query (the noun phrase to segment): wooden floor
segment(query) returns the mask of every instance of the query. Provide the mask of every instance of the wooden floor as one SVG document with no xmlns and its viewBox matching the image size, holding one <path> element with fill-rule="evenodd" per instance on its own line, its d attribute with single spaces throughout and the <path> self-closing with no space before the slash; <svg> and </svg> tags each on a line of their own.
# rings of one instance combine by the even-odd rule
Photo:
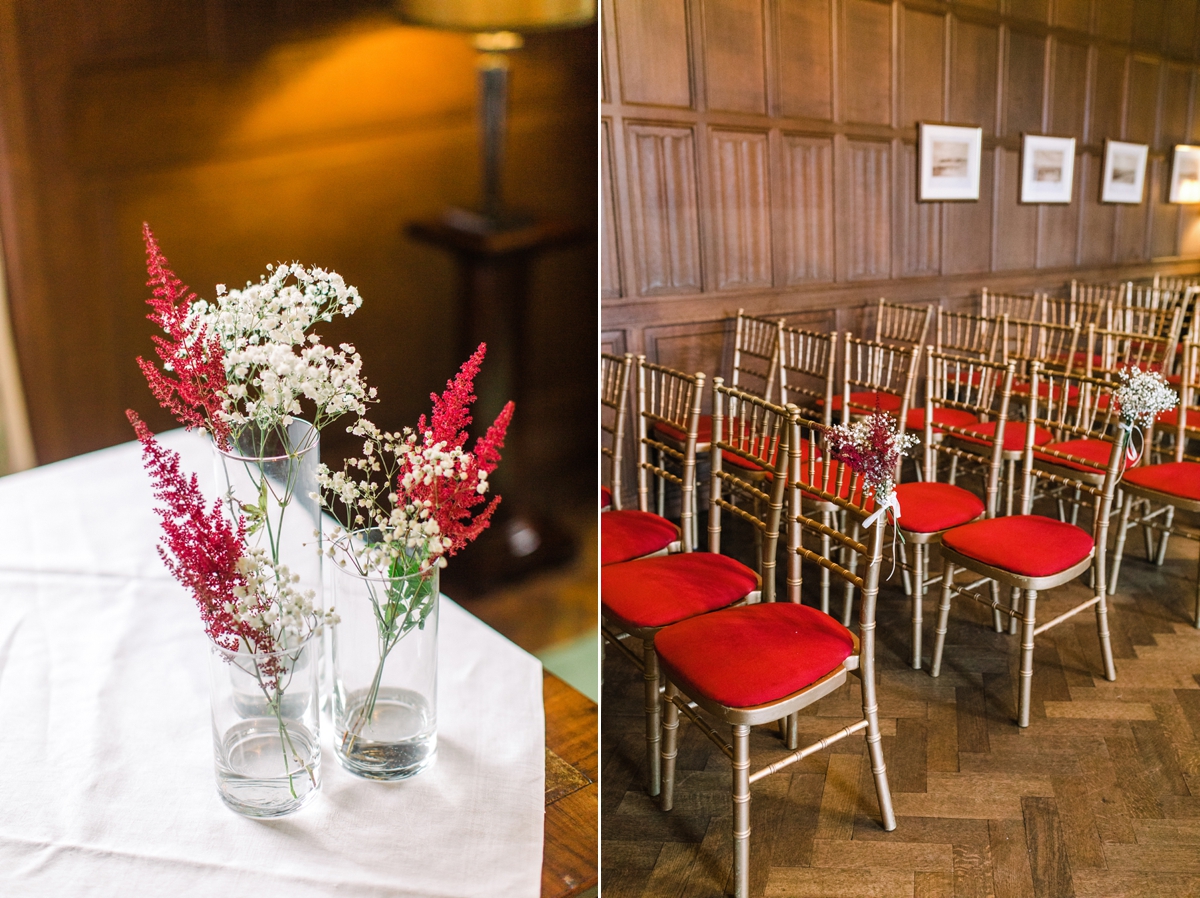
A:
<svg viewBox="0 0 1200 898">
<path fill-rule="evenodd" d="M 855 735 L 752 786 L 751 894 L 795 898 L 947 896 L 1090 898 L 1200 896 L 1200 633 L 1189 624 L 1195 585 L 1197 543 L 1175 538 L 1163 569 L 1143 561 L 1140 537 L 1131 533 L 1129 554 L 1110 613 L 1118 680 L 1110 684 L 1102 678 L 1094 615 L 1089 611 L 1037 637 L 1031 727 L 1015 726 L 1017 638 L 994 634 L 986 609 L 958 600 L 953 606 L 942 675 L 935 680 L 926 672 L 937 596 L 926 596 L 926 670 L 907 668 L 910 628 L 907 601 L 895 583 L 882 591 L 878 659 L 883 743 L 898 822 L 895 832 L 883 832 L 863 739 Z M 603 670 L 602 733 L 602 893 L 605 898 L 719 896 L 731 890 L 731 770 L 729 761 L 690 723 L 681 719 L 675 810 L 664 814 L 643 790 L 644 752 L 641 676 L 621 654 L 609 649 Z M 819 736 L 840 728 L 839 717 L 860 713 L 858 686 L 848 685 L 813 708 L 801 732 Z M 1048 620 L 1089 591 L 1080 582 L 1039 597 L 1039 620 Z M 773 727 L 752 732 L 752 770 L 786 753 Z"/>
</svg>

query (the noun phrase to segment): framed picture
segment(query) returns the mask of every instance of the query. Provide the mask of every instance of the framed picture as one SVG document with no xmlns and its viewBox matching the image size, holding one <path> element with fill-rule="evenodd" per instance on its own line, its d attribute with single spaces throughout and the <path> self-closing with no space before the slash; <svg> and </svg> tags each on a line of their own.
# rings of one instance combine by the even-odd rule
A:
<svg viewBox="0 0 1200 898">
<path fill-rule="evenodd" d="M 1174 148 L 1169 195 L 1169 203 L 1200 203 L 1200 146 L 1176 145 Z"/>
<path fill-rule="evenodd" d="M 1025 134 L 1022 143 L 1022 173 L 1020 202 L 1025 203 L 1069 203 L 1072 197 L 1075 139 Z"/>
<path fill-rule="evenodd" d="M 1148 151 L 1147 145 L 1107 140 L 1104 161 L 1101 202 L 1138 204 L 1142 203 L 1145 173 Z"/>
<path fill-rule="evenodd" d="M 979 195 L 982 128 L 968 127 L 937 124 L 919 123 L 919 201 L 978 200 Z"/>
</svg>

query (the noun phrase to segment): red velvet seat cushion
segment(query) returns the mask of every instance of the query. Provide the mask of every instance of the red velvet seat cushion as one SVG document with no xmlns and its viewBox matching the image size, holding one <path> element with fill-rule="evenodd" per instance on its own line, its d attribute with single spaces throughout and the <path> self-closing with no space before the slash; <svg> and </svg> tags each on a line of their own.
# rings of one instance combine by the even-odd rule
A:
<svg viewBox="0 0 1200 898">
<path fill-rule="evenodd" d="M 601 515 L 601 565 L 609 565 L 627 561 L 660 551 L 680 538 L 679 529 L 671 522 L 655 514 L 631 509 L 609 512 Z"/>
<path fill-rule="evenodd" d="M 850 392 L 850 399 L 852 410 L 867 413 L 873 412 L 876 407 L 886 412 L 895 412 L 900 410 L 902 403 L 902 397 L 891 393 L 875 391 Z M 842 410 L 843 396 L 839 394 L 833 397 L 831 407 L 835 410 Z"/>
<path fill-rule="evenodd" d="M 729 606 L 760 587 L 753 571 L 728 556 L 704 552 L 692 552 L 642 559 L 603 568 L 601 572 L 601 603 L 604 610 L 637 627 L 659 627 Z"/>
<path fill-rule="evenodd" d="M 1026 436 L 1026 424 L 1022 422 L 1007 421 L 1005 425 L 1003 450 L 1008 451 L 1021 451 L 1024 447 Z M 994 438 L 997 424 L 995 420 L 963 428 L 980 437 L 977 441 L 968 435 L 960 434 L 953 435 L 969 442 L 977 442 L 985 444 L 990 444 Z M 1035 428 L 1034 439 L 1035 445 L 1042 445 L 1053 440 L 1053 433 L 1039 426 Z"/>
<path fill-rule="evenodd" d="M 934 533 L 971 522 L 985 512 L 985 504 L 979 497 L 967 490 L 951 484 L 932 482 L 910 482 L 896 485 L 896 494 L 901 506 L 899 525 L 903 530 L 916 533 Z"/>
<path fill-rule="evenodd" d="M 1085 438 L 1044 444 L 1044 448 L 1062 452 L 1089 461 L 1091 465 L 1050 456 L 1035 450 L 1034 456 L 1036 460 L 1066 468 L 1098 474 L 1098 469 L 1107 469 L 1113 444 L 1103 440 Z"/>
<path fill-rule="evenodd" d="M 1160 413 L 1156 418 L 1157 422 L 1171 428 L 1177 427 L 1179 421 L 1180 409 L 1178 405 L 1176 408 Z M 1200 407 L 1190 407 L 1185 414 L 1185 427 L 1194 428 L 1200 427 Z"/>
<path fill-rule="evenodd" d="M 853 638 L 848 630 L 828 615 L 810 607 L 784 601 L 729 609 L 690 619 L 663 629 L 656 637 L 656 648 L 669 676 L 676 672 L 706 697 L 729 707 L 745 708 L 769 703 L 797 692 L 836 669 L 853 651 Z"/>
<path fill-rule="evenodd" d="M 1200 463 L 1184 461 L 1142 466 L 1129 469 L 1124 473 L 1123 482 L 1155 490 L 1165 494 L 1195 501 L 1200 501 Z"/>
<path fill-rule="evenodd" d="M 686 442 L 686 432 L 672 425 L 662 422 L 654 423 L 654 432 L 667 440 L 682 444 Z M 699 419 L 698 427 L 697 444 L 704 445 L 711 444 L 713 419 L 711 415 L 702 414 Z"/>
<path fill-rule="evenodd" d="M 942 545 L 970 558 L 1026 577 L 1045 577 L 1061 572 L 1088 557 L 1094 547 L 1094 537 L 1077 526 L 1039 515 L 1015 515 L 974 522 L 947 531 L 942 537 Z"/>
<path fill-rule="evenodd" d="M 933 411 L 934 433 L 941 432 L 936 425 L 943 424 L 958 427 L 964 427 L 978 423 L 978 417 L 964 410 L 952 408 L 939 408 L 935 407 Z M 921 407 L 909 410 L 906 421 L 906 427 L 909 432 L 919 433 L 923 432 L 925 421 L 925 408 Z"/>
</svg>

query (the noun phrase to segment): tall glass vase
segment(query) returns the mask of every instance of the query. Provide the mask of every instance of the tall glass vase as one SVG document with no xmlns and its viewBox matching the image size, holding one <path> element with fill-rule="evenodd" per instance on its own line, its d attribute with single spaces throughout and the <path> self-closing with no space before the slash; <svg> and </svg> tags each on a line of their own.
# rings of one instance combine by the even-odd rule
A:
<svg viewBox="0 0 1200 898">
<path fill-rule="evenodd" d="M 402 574 L 394 568 L 386 573 L 364 571 L 353 547 L 369 534 L 360 532 L 340 538 L 333 546 L 332 592 L 340 620 L 332 629 L 333 741 L 339 761 L 350 772 L 370 779 L 395 780 L 409 778 L 435 763 L 437 748 L 437 658 L 439 583 L 437 566 L 424 573 Z"/>
<path fill-rule="evenodd" d="M 240 514 L 246 521 L 246 544 L 250 549 L 262 549 L 273 566 L 286 566 L 289 575 L 300 578 L 295 585 L 301 592 L 313 592 L 313 607 L 319 611 L 324 609 L 320 525 L 320 506 L 317 497 L 316 473 L 320 458 L 319 432 L 307 421 L 293 419 L 288 425 L 264 429 L 249 424 L 231 439 L 230 449 L 215 449 L 215 468 L 217 489 L 230 520 L 236 521 Z M 321 684 L 326 685 L 325 652 L 321 650 L 319 660 Z"/>
<path fill-rule="evenodd" d="M 231 651 L 210 642 L 210 691 L 217 786 L 224 803 L 237 812 L 252 817 L 277 817 L 296 812 L 316 796 L 321 784 L 321 752 L 319 734 L 320 693 L 317 672 L 321 641 L 313 634 L 294 647 L 274 652 Z"/>
</svg>

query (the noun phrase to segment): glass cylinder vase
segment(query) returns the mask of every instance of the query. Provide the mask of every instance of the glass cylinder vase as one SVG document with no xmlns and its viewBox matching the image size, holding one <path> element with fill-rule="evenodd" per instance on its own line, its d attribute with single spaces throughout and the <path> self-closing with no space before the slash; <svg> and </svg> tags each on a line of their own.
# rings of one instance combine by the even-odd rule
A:
<svg viewBox="0 0 1200 898">
<path fill-rule="evenodd" d="M 298 578 L 296 590 L 311 594 L 313 607 L 319 612 L 324 610 L 320 519 L 321 515 L 316 478 L 320 457 L 320 432 L 307 421 L 294 418 L 288 424 L 265 428 L 249 423 L 231 435 L 228 449 L 215 448 L 215 470 L 218 493 L 231 521 L 246 520 L 246 547 L 263 551 L 273 567 L 285 566 L 289 574 Z M 319 675 L 325 695 L 329 692 L 324 650 L 318 652 Z"/>
<path fill-rule="evenodd" d="M 394 780 L 409 778 L 435 763 L 437 748 L 437 679 L 439 578 L 437 566 L 424 573 L 398 574 L 396 564 L 385 573 L 364 569 L 355 545 L 361 548 L 365 534 L 361 532 L 340 538 L 333 546 L 332 598 L 340 620 L 332 629 L 332 654 L 334 745 L 339 762 L 350 772 L 369 779 Z"/>
<path fill-rule="evenodd" d="M 273 652 L 232 651 L 210 642 L 210 690 L 216 776 L 218 791 L 227 806 L 249 817 L 278 817 L 296 812 L 315 797 L 321 785 L 321 752 L 319 734 L 320 697 L 317 661 L 321 651 L 321 639 L 313 634 L 295 647 Z"/>
</svg>

